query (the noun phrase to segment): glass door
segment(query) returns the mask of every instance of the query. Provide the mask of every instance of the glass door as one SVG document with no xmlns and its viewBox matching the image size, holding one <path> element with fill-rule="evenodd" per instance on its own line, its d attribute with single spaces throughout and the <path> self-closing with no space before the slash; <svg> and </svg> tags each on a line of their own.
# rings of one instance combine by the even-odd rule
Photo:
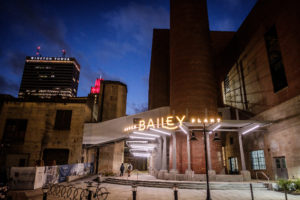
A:
<svg viewBox="0 0 300 200">
<path fill-rule="evenodd" d="M 238 162 L 237 157 L 230 157 L 229 160 L 230 174 L 238 174 Z"/>
</svg>

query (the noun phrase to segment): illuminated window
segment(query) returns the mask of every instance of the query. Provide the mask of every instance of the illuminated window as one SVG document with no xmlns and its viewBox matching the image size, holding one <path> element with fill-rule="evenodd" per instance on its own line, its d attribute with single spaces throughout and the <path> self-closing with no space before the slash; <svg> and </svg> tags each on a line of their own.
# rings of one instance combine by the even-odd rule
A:
<svg viewBox="0 0 300 200">
<path fill-rule="evenodd" d="M 226 167 L 226 159 L 225 152 L 225 148 L 226 147 L 222 146 L 222 152 L 223 162 L 223 166 Z"/>
<path fill-rule="evenodd" d="M 7 119 L 6 122 L 5 128 L 4 130 L 3 139 L 5 142 L 6 143 L 19 144 L 23 144 L 24 142 L 25 134 L 27 126 L 27 120 L 25 119 Z"/>
<path fill-rule="evenodd" d="M 70 130 L 71 121 L 72 115 L 72 110 L 57 110 L 56 114 L 55 125 L 54 129 L 59 130 Z"/>
<path fill-rule="evenodd" d="M 258 150 L 256 151 L 252 151 L 251 153 L 252 169 L 255 170 L 265 170 L 266 168 L 264 153 L 264 151 L 262 150 Z"/>
<path fill-rule="evenodd" d="M 230 91 L 229 78 L 227 74 L 224 80 L 224 90 L 225 94 L 229 93 Z"/>
<path fill-rule="evenodd" d="M 265 35 L 265 39 L 267 51 L 269 62 L 272 79 L 274 92 L 276 92 L 288 86 L 286 75 L 283 64 L 282 59 L 278 38 L 275 26 L 272 26 Z"/>
</svg>

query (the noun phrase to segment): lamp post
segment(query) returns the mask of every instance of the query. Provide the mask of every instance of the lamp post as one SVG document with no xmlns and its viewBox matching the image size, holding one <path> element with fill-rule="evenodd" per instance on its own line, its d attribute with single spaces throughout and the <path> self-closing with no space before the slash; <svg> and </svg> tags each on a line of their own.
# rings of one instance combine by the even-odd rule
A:
<svg viewBox="0 0 300 200">
<path fill-rule="evenodd" d="M 131 199 L 136 200 L 137 187 L 134 183 L 132 186 L 132 192 L 133 198 Z"/>
<path fill-rule="evenodd" d="M 206 130 L 205 123 L 204 121 L 203 126 L 204 139 L 205 153 L 205 161 L 206 171 L 206 175 L 207 191 L 207 198 L 205 199 L 210 200 L 211 200 L 210 190 L 209 183 L 208 167 L 208 162 L 207 147 L 207 139 Z"/>
<path fill-rule="evenodd" d="M 212 125 L 216 123 L 219 123 L 215 125 L 209 133 L 211 133 L 215 131 L 222 126 L 219 124 L 221 120 L 219 117 L 216 122 L 214 118 L 211 118 L 209 122 L 207 119 L 202 120 L 204 121 L 203 122 L 199 119 L 197 120 L 198 124 L 202 124 L 203 126 L 204 141 L 205 153 L 205 158 L 206 174 L 207 192 L 207 200 L 211 200 L 210 190 L 209 179 L 208 169 L 208 165 L 210 165 L 208 159 L 208 147 L 207 140 L 206 127 L 207 123 L 208 125 Z M 191 139 L 189 140 L 197 140 L 197 139 L 194 132 L 192 130 Z M 219 135 L 215 135 L 214 141 L 220 140 L 221 139 L 217 136 Z M 196 120 L 193 117 L 191 121 L 193 123 L 195 123 Z"/>
<path fill-rule="evenodd" d="M 178 188 L 177 184 L 174 184 L 173 186 L 174 196 L 174 200 L 178 200 Z"/>
<path fill-rule="evenodd" d="M 47 194 L 49 189 L 48 185 L 44 185 L 42 188 L 43 194 L 43 200 L 47 200 Z"/>
</svg>

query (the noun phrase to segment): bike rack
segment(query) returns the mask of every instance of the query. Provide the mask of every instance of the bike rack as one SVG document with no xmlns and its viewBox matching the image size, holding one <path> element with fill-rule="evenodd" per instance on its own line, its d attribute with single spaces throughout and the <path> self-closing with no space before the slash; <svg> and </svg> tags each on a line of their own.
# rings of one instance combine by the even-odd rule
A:
<svg viewBox="0 0 300 200">
<path fill-rule="evenodd" d="M 53 184 L 49 185 L 49 190 L 48 195 L 49 195 L 62 198 L 69 200 L 78 200 L 76 199 L 82 200 L 86 199 L 91 200 L 106 200 L 109 194 L 109 193 L 106 187 L 98 187 L 101 185 L 97 183 L 97 187 L 92 185 L 92 183 L 88 183 L 88 188 L 82 188 L 71 185 Z M 96 189 L 95 191 L 88 189 L 92 187 L 95 187 Z"/>
</svg>

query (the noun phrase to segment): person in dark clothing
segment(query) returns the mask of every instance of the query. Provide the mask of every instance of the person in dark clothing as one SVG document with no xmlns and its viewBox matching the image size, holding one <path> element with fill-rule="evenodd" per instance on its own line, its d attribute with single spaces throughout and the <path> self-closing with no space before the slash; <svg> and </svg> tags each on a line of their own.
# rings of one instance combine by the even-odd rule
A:
<svg viewBox="0 0 300 200">
<path fill-rule="evenodd" d="M 124 164 L 122 163 L 120 167 L 120 176 L 123 176 L 124 168 Z"/>
</svg>

